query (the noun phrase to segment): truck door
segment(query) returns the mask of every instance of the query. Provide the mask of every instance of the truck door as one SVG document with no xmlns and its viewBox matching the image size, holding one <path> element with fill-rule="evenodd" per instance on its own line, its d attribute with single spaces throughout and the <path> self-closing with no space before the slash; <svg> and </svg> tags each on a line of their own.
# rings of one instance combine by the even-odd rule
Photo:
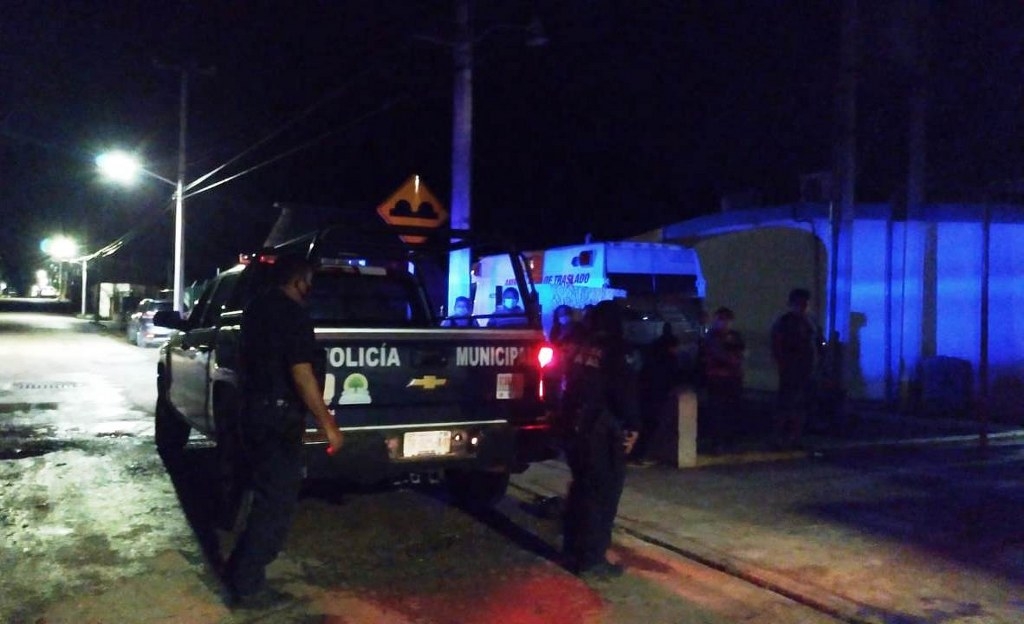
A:
<svg viewBox="0 0 1024 624">
<path fill-rule="evenodd" d="M 238 279 L 238 273 L 226 273 L 212 283 L 203 294 L 190 317 L 189 329 L 183 337 L 179 347 L 170 353 L 172 361 L 172 401 L 189 421 L 209 429 L 213 424 L 208 422 L 209 382 L 209 370 L 210 360 L 223 306 L 227 301 Z"/>
</svg>

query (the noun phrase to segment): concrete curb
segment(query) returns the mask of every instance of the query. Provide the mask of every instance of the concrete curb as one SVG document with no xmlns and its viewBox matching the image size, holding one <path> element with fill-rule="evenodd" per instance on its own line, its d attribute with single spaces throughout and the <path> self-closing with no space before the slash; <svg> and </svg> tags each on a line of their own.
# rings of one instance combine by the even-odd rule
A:
<svg viewBox="0 0 1024 624">
<path fill-rule="evenodd" d="M 669 551 L 711 568 L 725 573 L 851 624 L 885 624 L 884 617 L 871 615 L 871 608 L 834 594 L 819 587 L 809 585 L 773 571 L 758 567 L 719 551 L 705 547 L 698 542 L 667 535 L 649 523 L 620 515 L 616 518 L 615 527 L 617 531 L 649 544 Z M 565 494 L 537 484 L 529 484 L 513 481 L 510 486 L 529 495 L 542 497 Z"/>
<path fill-rule="evenodd" d="M 815 583 L 814 578 L 800 579 L 736 556 L 717 548 L 712 548 L 692 537 L 674 533 L 670 528 L 659 525 L 656 519 L 665 513 L 658 499 L 631 489 L 627 478 L 622 504 L 615 522 L 616 533 L 636 539 L 724 573 L 799 603 L 836 619 L 853 624 L 883 624 L 893 621 L 894 614 L 887 609 L 845 597 Z M 806 451 L 782 452 L 753 452 L 707 457 L 691 468 L 679 468 L 678 472 L 714 466 L 801 459 L 829 452 L 864 452 L 876 449 L 898 449 L 916 446 L 977 443 L 978 434 L 968 435 L 935 436 L 901 439 L 896 438 L 819 444 Z M 564 463 L 552 460 L 536 466 L 526 473 L 513 476 L 510 486 L 529 495 L 539 497 L 564 496 L 570 476 L 568 468 Z M 1018 440 L 1024 437 L 1024 429 L 988 433 L 989 441 Z M 631 468 L 630 473 L 639 474 L 644 468 Z"/>
<path fill-rule="evenodd" d="M 723 552 L 708 548 L 693 540 L 682 540 L 674 536 L 659 535 L 660 531 L 643 523 L 627 518 L 617 518 L 616 529 L 635 538 L 730 575 L 851 624 L 886 624 L 886 619 L 881 615 L 872 614 L 872 608 L 835 594 L 818 586 L 814 586 L 771 570 L 753 565 L 746 561 Z"/>
</svg>

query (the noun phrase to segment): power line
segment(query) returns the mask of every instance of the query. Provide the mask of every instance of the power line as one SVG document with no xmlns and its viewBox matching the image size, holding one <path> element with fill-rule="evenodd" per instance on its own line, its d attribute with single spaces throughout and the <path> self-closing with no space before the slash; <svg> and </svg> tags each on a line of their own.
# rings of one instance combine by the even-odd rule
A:
<svg viewBox="0 0 1024 624">
<path fill-rule="evenodd" d="M 107 257 L 119 251 L 123 246 L 136 238 L 155 223 L 159 218 L 164 216 L 172 209 L 174 205 L 173 201 L 169 200 L 161 211 L 149 216 L 143 223 L 132 228 L 99 249 L 89 254 L 70 260 L 70 262 L 74 262 L 91 261 L 98 258 Z"/>
<path fill-rule="evenodd" d="M 358 71 L 347 80 L 302 110 L 296 115 L 268 134 L 223 163 L 184 186 L 184 191 L 189 191 L 247 155 L 269 142 L 311 115 L 319 109 L 347 92 L 360 80 L 383 69 L 394 67 L 396 58 L 412 49 L 413 45 L 412 41 L 407 41 L 404 45 L 392 50 L 387 58 L 380 58 L 376 61 L 368 64 Z M 335 132 L 351 125 L 351 123 L 331 131 L 327 132 L 299 147 L 288 150 L 277 157 L 272 158 L 257 166 L 188 194 L 186 198 L 235 179 L 312 145 Z M 391 103 L 385 103 L 384 108 L 359 117 L 354 122 L 361 121 L 376 113 L 387 109 Z"/>
<path fill-rule="evenodd" d="M 334 89 L 273 131 L 248 147 L 241 152 L 185 186 L 184 190 L 188 191 L 221 171 L 227 167 L 286 131 L 327 103 L 343 94 L 355 81 L 370 72 L 369 67 L 358 73 L 349 80 Z M 220 183 L 207 187 L 212 188 Z"/>
<path fill-rule="evenodd" d="M 285 151 L 245 170 L 201 188 L 184 196 L 188 198 L 244 176 L 303 150 L 308 149 L 337 133 L 363 122 L 372 117 L 390 109 L 398 102 L 406 97 L 388 101 L 378 107 L 359 116 L 346 124 L 325 132 L 307 141 Z M 195 186 L 190 184 L 188 188 Z"/>
</svg>

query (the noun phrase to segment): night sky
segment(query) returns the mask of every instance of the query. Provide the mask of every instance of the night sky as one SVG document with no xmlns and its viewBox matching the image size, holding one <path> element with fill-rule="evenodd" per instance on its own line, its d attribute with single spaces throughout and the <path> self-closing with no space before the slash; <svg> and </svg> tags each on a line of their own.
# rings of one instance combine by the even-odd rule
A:
<svg viewBox="0 0 1024 624">
<path fill-rule="evenodd" d="M 449 1 L 191 2 L 0 0 L 0 272 L 21 286 L 41 261 L 38 242 L 60 231 L 96 249 L 126 235 L 125 247 L 98 268 L 112 280 L 118 272 L 155 284 L 167 280 L 172 248 L 171 186 L 148 180 L 129 191 L 99 180 L 91 161 L 110 146 L 138 150 L 156 172 L 172 179 L 177 173 L 178 77 L 154 62 L 215 70 L 213 76 L 197 72 L 190 81 L 187 182 L 235 159 L 209 182 L 249 172 L 187 201 L 187 281 L 207 276 L 262 240 L 276 216 L 274 201 L 365 206 L 367 215 L 407 177 L 417 172 L 442 200 L 450 195 L 452 58 L 449 49 L 427 41 L 452 37 L 455 6 Z M 718 210 L 722 195 L 752 189 L 768 204 L 796 201 L 799 175 L 831 168 L 840 25 L 839 2 L 580 0 L 477 0 L 473 5 L 474 30 L 487 35 L 475 46 L 473 226 L 504 232 L 527 248 L 574 242 L 588 232 L 599 238 L 617 238 Z M 929 199 L 978 201 L 990 183 L 1024 177 L 1024 6 L 1017 0 L 933 3 L 930 9 Z M 858 107 L 858 201 L 884 201 L 903 193 L 907 156 L 907 98 L 921 1 L 861 2 L 863 34 Z M 529 48 L 519 27 L 537 18 L 543 25 L 548 45 Z"/>
</svg>

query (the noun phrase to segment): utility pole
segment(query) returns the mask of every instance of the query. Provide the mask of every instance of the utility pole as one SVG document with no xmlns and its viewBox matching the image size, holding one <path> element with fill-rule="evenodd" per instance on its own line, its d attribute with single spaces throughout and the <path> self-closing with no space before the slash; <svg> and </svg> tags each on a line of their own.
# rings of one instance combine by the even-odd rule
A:
<svg viewBox="0 0 1024 624">
<path fill-rule="evenodd" d="M 84 317 L 87 311 L 86 301 L 87 301 L 87 259 L 83 257 L 82 261 L 82 273 L 81 296 L 81 315 Z"/>
<path fill-rule="evenodd" d="M 836 117 L 837 129 L 835 153 L 835 167 L 836 193 L 830 204 L 831 252 L 828 321 L 829 334 L 827 338 L 838 384 L 845 386 L 845 367 L 846 349 L 840 349 L 841 343 L 849 341 L 850 316 L 850 278 L 852 258 L 851 247 L 853 215 L 855 207 L 856 167 L 856 96 L 857 92 L 860 27 L 857 0 L 843 0 L 841 12 L 841 34 L 840 67 L 836 97 Z"/>
<path fill-rule="evenodd" d="M 184 184 L 186 169 L 186 145 L 187 123 L 188 89 L 188 70 L 179 67 L 180 77 L 179 135 L 178 163 L 175 196 L 174 276 L 173 285 L 173 310 L 181 313 L 183 309 L 184 263 L 184 229 L 185 225 Z"/>
<path fill-rule="evenodd" d="M 473 44 L 469 0 L 456 0 L 456 35 L 453 47 L 454 75 L 453 90 L 452 165 L 451 216 L 452 229 L 471 230 L 472 114 L 472 92 Z M 465 248 L 451 252 L 449 257 L 448 310 L 452 310 L 456 296 L 470 296 L 470 250 Z"/>
<path fill-rule="evenodd" d="M 173 282 L 173 309 L 179 313 L 183 311 L 184 267 L 185 243 L 184 239 L 185 223 L 185 210 L 184 199 L 186 168 L 186 145 L 188 110 L 188 90 L 190 73 L 212 75 L 215 70 L 178 65 L 165 65 L 155 61 L 156 68 L 177 72 L 179 76 L 179 118 L 178 163 L 174 197 L 175 201 L 174 259 Z"/>
<path fill-rule="evenodd" d="M 838 254 L 841 226 L 852 217 L 855 201 L 856 161 L 856 112 L 857 66 L 859 27 L 857 0 L 844 0 L 842 10 L 840 73 L 836 98 L 837 138 L 835 164 L 838 196 L 833 198 L 830 214 L 833 261 L 831 265 L 831 270 L 828 324 L 831 332 L 837 332 L 839 263 Z"/>
<path fill-rule="evenodd" d="M 470 0 L 455 0 L 456 33 L 453 41 L 440 42 L 432 38 L 422 37 L 426 40 L 452 46 L 454 68 L 453 87 L 452 172 L 452 191 L 450 209 L 452 229 L 471 230 L 471 204 L 473 112 L 473 50 L 475 43 L 498 31 L 511 31 L 525 33 L 527 37 L 524 43 L 528 47 L 541 47 L 547 45 L 547 40 L 539 17 L 535 17 L 529 24 L 496 24 L 485 30 L 477 37 L 473 33 Z M 469 248 L 450 252 L 449 261 L 448 310 L 453 308 L 455 296 L 470 296 L 470 270 L 471 258 Z"/>
</svg>

